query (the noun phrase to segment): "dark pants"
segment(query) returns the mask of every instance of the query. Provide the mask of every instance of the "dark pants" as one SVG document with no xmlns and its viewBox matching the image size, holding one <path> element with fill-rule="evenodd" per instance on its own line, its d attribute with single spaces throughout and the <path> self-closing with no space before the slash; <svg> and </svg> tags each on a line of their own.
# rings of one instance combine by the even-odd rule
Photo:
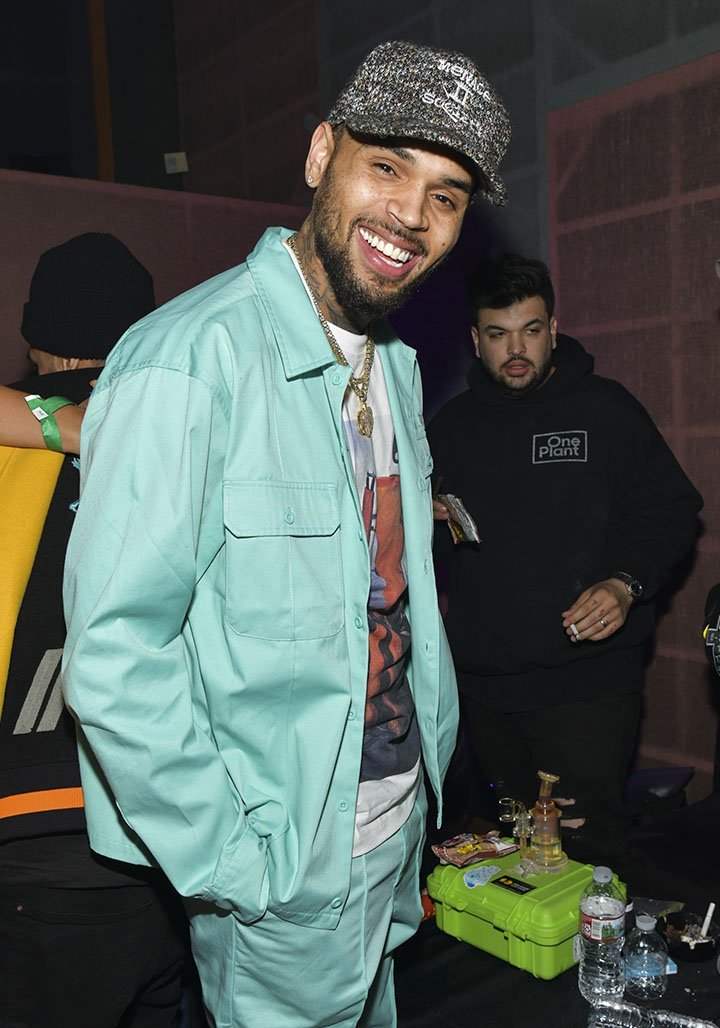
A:
<svg viewBox="0 0 720 1028">
<path fill-rule="evenodd" d="M 633 754 L 642 701 L 641 693 L 598 698 L 546 707 L 537 710 L 505 713 L 484 705 L 467 696 L 461 698 L 463 727 L 481 778 L 497 797 L 510 796 L 532 807 L 538 795 L 539 783 L 537 770 L 559 774 L 560 780 L 552 789 L 555 796 L 576 801 L 562 809 L 563 819 L 586 819 L 581 828 L 563 830 L 563 848 L 572 858 L 595 863 L 622 863 L 627 847 L 628 820 L 623 805 L 623 792 L 628 766 Z"/>
<path fill-rule="evenodd" d="M 0 1028 L 170 1028 L 178 1024 L 183 954 L 182 926 L 175 919 L 173 895 L 143 884 L 97 889 L 52 888 L 22 885 L 0 886 Z"/>
</svg>

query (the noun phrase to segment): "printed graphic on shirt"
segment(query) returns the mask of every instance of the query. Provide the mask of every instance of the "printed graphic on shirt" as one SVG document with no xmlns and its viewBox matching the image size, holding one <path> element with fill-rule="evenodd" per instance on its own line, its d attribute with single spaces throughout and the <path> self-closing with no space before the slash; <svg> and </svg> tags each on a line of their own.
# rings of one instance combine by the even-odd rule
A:
<svg viewBox="0 0 720 1028">
<path fill-rule="evenodd" d="M 588 449 L 587 430 L 567 430 L 563 431 L 533 435 L 532 464 L 567 462 L 587 462 L 588 456 Z"/>
<path fill-rule="evenodd" d="M 344 426 L 353 464 L 370 556 L 371 582 L 368 609 L 369 631 L 369 664 L 361 782 L 382 779 L 408 771 L 415 766 L 419 757 L 419 737 L 406 669 L 410 643 L 410 631 L 404 604 L 407 584 L 404 556 L 404 538 L 398 457 L 391 416 L 386 400 L 384 405 L 376 400 L 374 407 L 375 426 L 371 438 L 359 434 L 355 417 L 356 407 L 349 402 L 344 410 Z"/>
</svg>

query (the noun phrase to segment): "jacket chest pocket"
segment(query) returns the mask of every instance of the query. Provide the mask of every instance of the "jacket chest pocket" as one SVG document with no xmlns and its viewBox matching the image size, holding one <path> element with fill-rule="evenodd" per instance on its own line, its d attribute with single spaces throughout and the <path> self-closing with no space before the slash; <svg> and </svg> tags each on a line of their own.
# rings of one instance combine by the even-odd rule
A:
<svg viewBox="0 0 720 1028">
<path fill-rule="evenodd" d="M 343 627 L 343 588 L 340 543 L 340 523 L 337 488 L 333 483 L 252 482 L 234 481 L 224 483 L 224 512 L 226 552 L 225 617 L 230 628 L 239 635 L 270 640 L 290 641 L 325 638 L 335 635 Z"/>
</svg>

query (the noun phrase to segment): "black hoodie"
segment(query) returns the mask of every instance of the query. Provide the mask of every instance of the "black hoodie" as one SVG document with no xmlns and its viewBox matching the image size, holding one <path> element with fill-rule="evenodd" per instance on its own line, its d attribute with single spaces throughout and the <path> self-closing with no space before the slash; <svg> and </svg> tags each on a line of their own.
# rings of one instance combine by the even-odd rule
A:
<svg viewBox="0 0 720 1028">
<path fill-rule="evenodd" d="M 467 375 L 470 389 L 447 403 L 433 419 L 428 436 L 442 493 L 458 494 L 477 522 L 481 543 L 453 545 L 445 525 L 436 522 L 436 554 L 450 563 L 446 625 L 462 690 L 500 709 L 526 709 L 597 694 L 636 691 L 642 687 L 643 646 L 654 627 L 653 597 L 669 570 L 691 547 L 702 502 L 643 407 L 621 384 L 593 374 L 593 359 L 576 340 L 558 334 L 553 374 L 538 388 L 515 398 L 501 393 L 478 360 Z M 603 643 L 571 643 L 562 626 L 562 613 L 586 589 L 619 571 L 629 572 L 644 585 L 642 601 L 633 603 L 626 625 Z"/>
</svg>

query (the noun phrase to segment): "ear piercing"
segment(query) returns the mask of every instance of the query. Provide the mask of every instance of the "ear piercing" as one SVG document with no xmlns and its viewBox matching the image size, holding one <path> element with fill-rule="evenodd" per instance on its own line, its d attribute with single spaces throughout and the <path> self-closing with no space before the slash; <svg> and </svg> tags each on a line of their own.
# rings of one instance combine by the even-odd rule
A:
<svg viewBox="0 0 720 1028">
<path fill-rule="evenodd" d="M 308 184 L 312 184 L 313 180 L 313 176 L 312 175 L 308 175 L 307 178 L 307 182 Z"/>
</svg>

